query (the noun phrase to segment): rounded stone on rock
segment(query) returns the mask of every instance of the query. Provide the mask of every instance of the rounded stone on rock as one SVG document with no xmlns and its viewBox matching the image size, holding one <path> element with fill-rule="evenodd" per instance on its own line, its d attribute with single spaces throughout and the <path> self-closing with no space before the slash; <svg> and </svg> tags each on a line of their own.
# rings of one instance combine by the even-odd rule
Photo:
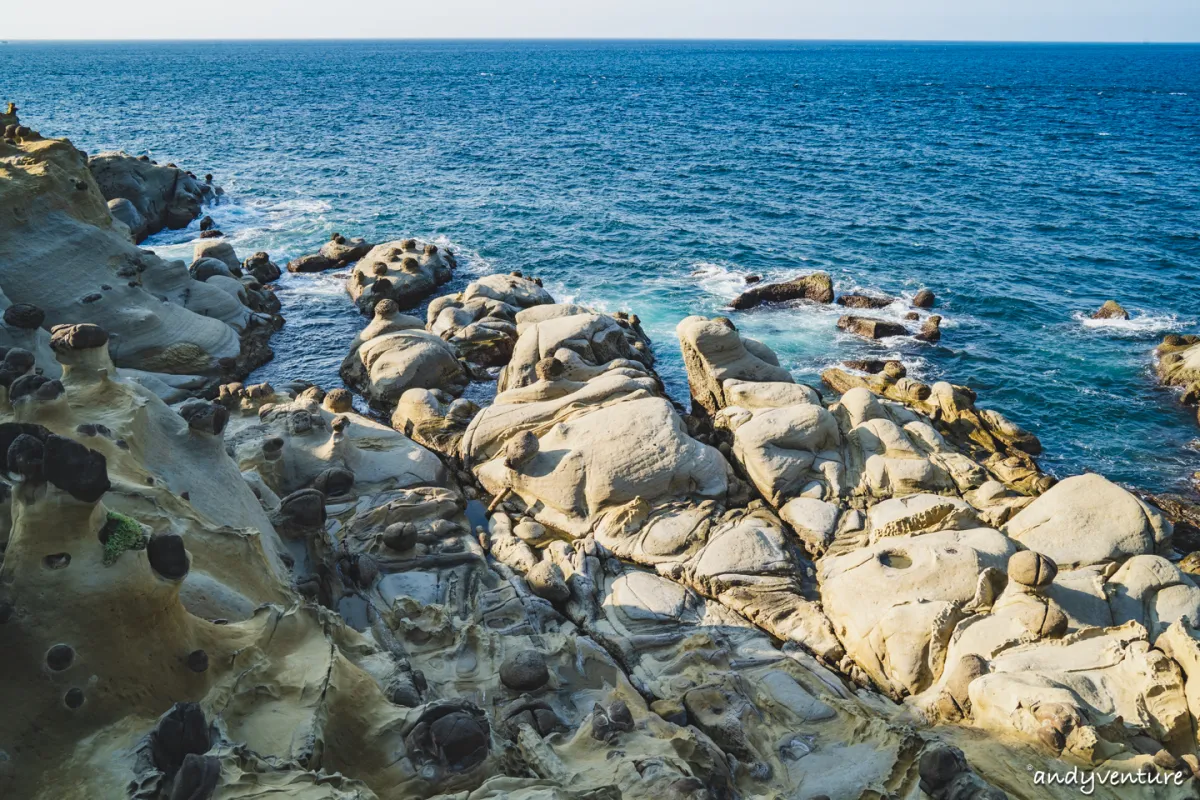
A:
<svg viewBox="0 0 1200 800">
<path fill-rule="evenodd" d="M 147 548 L 148 559 L 153 570 L 162 577 L 171 580 L 182 580 L 188 573 L 190 566 L 189 559 L 181 536 L 177 534 L 156 534 L 151 535 Z"/>
<path fill-rule="evenodd" d="M 209 658 L 207 653 L 202 649 L 198 649 L 189 653 L 185 660 L 187 667 L 192 671 L 198 673 L 204 672 L 208 669 L 209 663 Z"/>
<path fill-rule="evenodd" d="M 550 677 L 546 659 L 541 652 L 534 650 L 523 650 L 505 660 L 500 666 L 499 673 L 502 684 L 515 691 L 533 691 L 542 687 L 548 682 Z"/>
<path fill-rule="evenodd" d="M 547 380 L 551 381 L 559 379 L 565 374 L 566 366 L 562 361 L 552 357 L 541 358 L 535 365 L 534 369 L 536 377 L 540 380 Z"/>
<path fill-rule="evenodd" d="M 325 495 L 318 490 L 310 488 L 296 491 L 282 499 L 280 503 L 280 514 L 286 520 L 294 524 L 306 527 L 319 527 L 326 522 Z"/>
<path fill-rule="evenodd" d="M 4 356 L 3 363 L 18 373 L 23 373 L 34 367 L 35 363 L 35 357 L 33 353 L 23 348 L 15 347 L 9 349 Z"/>
<path fill-rule="evenodd" d="M 390 299 L 384 299 L 375 304 L 374 315 L 380 318 L 388 318 L 393 316 L 398 313 L 399 308 L 396 302 Z"/>
<path fill-rule="evenodd" d="M 965 758 L 957 748 L 939 743 L 936 743 L 926 747 L 919 760 L 919 772 L 922 789 L 930 793 L 946 786 L 956 776 L 967 769 Z"/>
<path fill-rule="evenodd" d="M 47 666 L 53 671 L 60 672 L 70 667 L 74 660 L 75 652 L 69 645 L 63 644 L 56 644 L 47 651 L 45 658 Z"/>
<path fill-rule="evenodd" d="M 386 526 L 382 536 L 384 544 L 391 549 L 398 551 L 406 551 L 411 549 L 416 545 L 418 538 L 418 530 L 415 524 L 408 522 L 399 522 Z"/>
<path fill-rule="evenodd" d="M 543 560 L 533 567 L 526 575 L 526 580 L 534 594 L 553 603 L 564 602 L 570 598 L 570 591 L 565 581 L 560 567 L 549 560 Z"/>
<path fill-rule="evenodd" d="M 508 440 L 505 446 L 505 455 L 504 462 L 510 469 L 516 469 L 533 458 L 539 450 L 539 443 L 536 435 L 529 431 L 525 431 Z"/>
<path fill-rule="evenodd" d="M 221 435 L 229 419 L 229 412 L 226 407 L 217 403 L 196 399 L 192 399 L 180 406 L 178 412 L 187 422 L 190 429 L 211 435 Z"/>
<path fill-rule="evenodd" d="M 1057 573 L 1057 566 L 1053 560 L 1046 556 L 1030 550 L 1024 550 L 1016 553 L 1010 558 L 1007 570 L 1009 578 L 1021 585 L 1033 588 L 1041 588 L 1052 583 Z"/>
<path fill-rule="evenodd" d="M 100 326 L 88 323 L 55 325 L 51 330 L 51 347 L 57 352 L 68 350 L 83 350 L 97 348 L 107 345 L 109 338 L 107 332 Z"/>
<path fill-rule="evenodd" d="M 451 769 L 462 771 L 470 768 L 483 761 L 488 750 L 489 742 L 486 725 L 471 714 L 461 711 L 455 711 L 438 718 L 429 726 L 429 734 L 433 745 Z"/>
<path fill-rule="evenodd" d="M 5 324 L 17 328 L 30 330 L 40 328 L 45 319 L 45 312 L 35 305 L 24 303 L 17 303 L 5 309 L 3 316 Z"/>
<path fill-rule="evenodd" d="M 353 406 L 352 401 L 353 397 L 350 391 L 344 388 L 336 388 L 328 392 L 325 396 L 323 403 L 324 408 L 334 413 L 342 413 L 351 411 Z"/>
<path fill-rule="evenodd" d="M 934 293 L 930 290 L 926 288 L 922 288 L 914 296 L 912 302 L 913 306 L 919 308 L 931 308 L 934 304 L 936 299 Z"/>
<path fill-rule="evenodd" d="M 343 467 L 330 467 L 323 471 L 314 479 L 312 487 L 323 493 L 327 497 L 339 496 L 349 493 L 355 482 L 355 476 L 352 471 Z"/>
</svg>

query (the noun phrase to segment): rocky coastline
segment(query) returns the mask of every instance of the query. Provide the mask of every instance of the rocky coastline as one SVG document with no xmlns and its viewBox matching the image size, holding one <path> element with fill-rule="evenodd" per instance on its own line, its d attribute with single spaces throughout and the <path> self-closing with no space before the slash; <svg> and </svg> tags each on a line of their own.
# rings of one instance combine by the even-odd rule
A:
<svg viewBox="0 0 1200 800">
<path fill-rule="evenodd" d="M 1183 498 L 1145 498 L 1092 473 L 1055 480 L 1038 467 L 1038 437 L 983 407 L 969 387 L 915 381 L 896 360 L 826 369 L 823 389 L 798 384 L 769 347 L 739 332 L 735 317 L 685 317 L 676 329 L 690 387 L 690 408 L 666 395 L 651 342 L 637 316 L 557 302 L 536 275 L 489 274 L 441 296 L 458 264 L 447 248 L 411 237 L 377 244 L 336 234 L 315 253 L 284 265 L 295 274 L 347 269 L 346 294 L 366 325 L 344 349 L 343 387 L 245 382 L 272 354 L 269 337 L 284 324 L 272 285 L 283 273 L 266 252 L 241 259 L 210 223 L 195 242 L 194 262 L 166 261 L 136 246 L 159 229 L 188 227 L 225 196 L 212 179 L 117 152 L 93 156 L 27 128 L 12 107 L 0 119 L 0 449 L 7 462 L 0 486 L 0 796 L 22 798 L 534 799 L 932 798 L 936 800 L 1077 797 L 1076 787 L 1035 785 L 1037 771 L 1137 775 L 1146 797 L 1195 797 L 1200 780 L 1200 563 L 1200 513 Z M 754 284 L 733 310 L 786 301 L 833 303 L 868 314 L 893 299 L 836 293 L 821 272 L 783 284 Z M 1194 388 L 1197 342 L 1175 336 L 1159 350 L 1163 382 Z M 927 343 L 940 336 L 933 293 L 922 289 L 909 311 Z M 849 313 L 838 326 L 875 339 L 897 323 Z M 1129 798 L 1127 784 L 1096 784 L 1094 797 Z M 471 384 L 495 384 L 489 404 L 463 397 Z M 353 391 L 374 413 L 355 412 Z"/>
</svg>

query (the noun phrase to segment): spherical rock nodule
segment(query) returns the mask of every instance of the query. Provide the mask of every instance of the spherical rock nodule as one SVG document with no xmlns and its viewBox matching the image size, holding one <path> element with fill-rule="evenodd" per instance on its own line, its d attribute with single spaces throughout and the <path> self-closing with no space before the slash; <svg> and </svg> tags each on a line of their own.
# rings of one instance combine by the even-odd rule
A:
<svg viewBox="0 0 1200 800">
<path fill-rule="evenodd" d="M 965 758 L 960 750 L 948 745 L 936 743 L 926 747 L 919 760 L 919 771 L 921 788 L 930 794 L 946 786 L 954 777 L 968 769 Z"/>
<path fill-rule="evenodd" d="M 524 692 L 533 691 L 542 687 L 548 682 L 550 677 L 546 660 L 543 654 L 535 650 L 524 650 L 506 659 L 500 666 L 499 675 L 503 684 L 512 690 Z"/>
<path fill-rule="evenodd" d="M 353 406 L 352 402 L 353 396 L 349 390 L 342 388 L 338 388 L 329 391 L 325 396 L 323 406 L 328 410 L 334 413 L 343 413 L 351 411 Z"/>
<path fill-rule="evenodd" d="M 508 440 L 505 446 L 505 465 L 512 469 L 517 469 L 530 460 L 537 454 L 539 447 L 538 438 L 531 432 L 525 431 Z"/>
<path fill-rule="evenodd" d="M 540 360 L 535 364 L 534 369 L 536 377 L 540 380 L 547 380 L 552 381 L 561 378 L 564 374 L 567 366 L 561 361 L 552 357 L 548 357 Z"/>
<path fill-rule="evenodd" d="M 41 309 L 34 305 L 25 303 L 17 303 L 4 310 L 3 318 L 6 325 L 22 329 L 39 329 L 45 320 L 45 312 Z"/>
<path fill-rule="evenodd" d="M 107 345 L 109 337 L 106 331 L 98 325 L 88 323 L 55 325 L 51 330 L 51 347 L 57 352 L 91 349 Z"/>
<path fill-rule="evenodd" d="M 311 487 L 328 497 L 335 497 L 348 494 L 354 486 L 355 476 L 351 470 L 335 466 L 326 469 L 316 476 Z"/>
<path fill-rule="evenodd" d="M 156 534 L 151 535 L 147 548 L 148 559 L 153 570 L 162 577 L 171 580 L 182 580 L 188 573 L 190 566 L 189 559 L 181 536 L 177 534 Z"/>
<path fill-rule="evenodd" d="M 1057 566 L 1053 560 L 1048 557 L 1030 550 L 1022 550 L 1010 557 L 1007 570 L 1009 578 L 1021 585 L 1033 588 L 1041 588 L 1052 583 L 1057 573 Z"/>
<path fill-rule="evenodd" d="M 209 664 L 209 658 L 207 653 L 202 649 L 198 649 L 189 653 L 186 658 L 185 662 L 189 669 L 194 672 L 199 673 L 205 672 L 208 668 Z"/>
</svg>

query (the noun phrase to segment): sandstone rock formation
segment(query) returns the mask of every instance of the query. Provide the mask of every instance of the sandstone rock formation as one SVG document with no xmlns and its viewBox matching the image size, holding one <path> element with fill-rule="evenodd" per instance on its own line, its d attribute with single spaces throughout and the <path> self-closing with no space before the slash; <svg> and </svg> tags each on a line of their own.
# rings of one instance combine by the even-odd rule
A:
<svg viewBox="0 0 1200 800">
<path fill-rule="evenodd" d="M 166 228 L 184 228 L 201 215 L 205 203 L 216 198 L 212 187 L 200 181 L 192 174 L 173 165 L 161 166 L 147 157 L 135 157 L 123 152 L 107 152 L 88 158 L 87 165 L 103 198 L 107 201 L 113 217 L 128 226 L 136 243 Z"/>
<path fill-rule="evenodd" d="M 554 303 L 552 296 L 542 288 L 541 283 L 518 274 L 506 275 L 492 274 L 473 282 L 460 294 L 441 296 L 429 305 L 426 322 L 430 331 L 451 343 L 463 359 L 484 366 L 502 366 L 508 363 L 518 336 L 517 315 L 526 308 Z"/>
<path fill-rule="evenodd" d="M 348 385 L 363 393 L 374 407 L 389 408 L 396 404 L 405 391 L 414 388 L 441 389 L 453 395 L 461 394 L 469 379 L 452 346 L 439 337 L 426 331 L 419 319 L 398 312 L 394 301 L 384 300 L 375 305 L 373 319 L 354 341 L 341 369 L 342 376 Z"/>
<path fill-rule="evenodd" d="M 361 238 L 348 239 L 339 233 L 333 233 L 329 241 L 324 244 L 316 254 L 302 256 L 289 262 L 287 266 L 288 271 L 296 273 L 311 273 L 343 268 L 360 259 L 370 251 L 373 246 Z"/>
<path fill-rule="evenodd" d="M 372 316 L 342 365 L 346 383 L 391 417 L 392 427 L 358 413 L 346 388 L 225 382 L 212 400 L 182 396 L 213 383 L 115 366 L 117 334 L 18 296 L 4 301 L 0 350 L 0 709 L 0 796 L 46 800 L 102 797 L 500 800 L 928 798 L 935 800 L 1076 797 L 1076 788 L 1037 785 L 1034 774 L 1073 768 L 1138 777 L 1160 798 L 1195 797 L 1200 706 L 1200 585 L 1170 559 L 1174 528 L 1153 505 L 1095 474 L 1053 481 L 1036 468 L 1037 438 L 976 403 L 968 388 L 912 381 L 897 361 L 826 371 L 833 397 L 796 382 L 774 354 L 723 318 L 686 317 L 677 328 L 693 400 L 687 415 L 666 395 L 638 316 L 556 303 L 533 279 L 495 274 L 431 303 L 425 326 L 382 290 L 362 289 L 357 300 Z M 269 307 L 276 268 L 265 253 L 244 260 L 206 238 L 189 273 L 180 262 L 172 274 L 218 318 L 236 319 L 237 308 Z M 89 238 L 118 253 L 129 248 L 82 177 Z M 495 399 L 460 397 L 468 380 L 497 380 Z M 15 129 L 11 149 L 62 148 Z M 1125 784 L 1097 783 L 1093 797 L 1129 798 Z M 435 272 L 451 258 L 435 247 L 416 268 Z M 437 288 L 412 274 L 409 299 Z M 78 255 L 69 267 L 83 275 L 100 268 Z M 69 213 L 52 204 L 36 209 L 45 219 Z M 0 243 L 12 240 L 11 222 L 0 219 Z"/>
<path fill-rule="evenodd" d="M 756 307 L 765 303 L 778 303 L 799 300 L 807 300 L 819 303 L 831 303 L 835 300 L 831 275 L 825 272 L 816 272 L 811 274 L 783 282 L 756 285 L 736 297 L 731 304 L 732 309 L 743 310 Z"/>
<path fill-rule="evenodd" d="M 100 325 L 110 336 L 110 350 L 116 366 L 206 383 L 214 389 L 219 381 L 240 378 L 272 356 L 267 342 L 280 320 L 256 311 L 238 296 L 236 287 L 211 285 L 193 280 L 182 261 L 164 261 L 134 246 L 112 216 L 93 175 L 145 176 L 147 211 L 166 216 L 171 198 L 156 194 L 163 172 L 187 177 L 177 170 L 123 157 L 106 158 L 89 171 L 87 159 L 66 140 L 42 138 L 30 130 L 27 135 L 0 140 L 0 205 L 8 214 L 0 228 L 0 306 L 19 304 L 36 307 L 44 315 L 39 327 L 88 322 Z M 172 221 L 181 222 L 184 212 L 176 211 Z"/>
<path fill-rule="evenodd" d="M 1200 404 L 1200 335 L 1167 335 L 1155 351 L 1156 359 L 1156 371 L 1160 381 L 1165 385 L 1182 388 L 1181 401 L 1189 405 Z"/>
<path fill-rule="evenodd" d="M 394 301 L 401 310 L 412 308 L 428 297 L 439 287 L 448 282 L 457 263 L 454 255 L 443 247 L 430 243 L 422 243 L 414 238 L 382 243 L 368 251 L 355 265 L 346 285 L 351 297 L 364 314 L 371 314 L 376 304 L 385 299 Z"/>
</svg>

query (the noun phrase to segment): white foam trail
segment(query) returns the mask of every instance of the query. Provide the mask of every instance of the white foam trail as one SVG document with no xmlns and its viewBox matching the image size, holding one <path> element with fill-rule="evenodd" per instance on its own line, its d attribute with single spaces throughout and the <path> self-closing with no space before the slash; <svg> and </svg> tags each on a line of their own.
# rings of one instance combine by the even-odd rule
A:
<svg viewBox="0 0 1200 800">
<path fill-rule="evenodd" d="M 1084 312 L 1076 312 L 1071 316 L 1086 329 L 1101 331 L 1121 336 L 1134 337 L 1167 332 L 1190 326 L 1194 322 L 1183 320 L 1173 314 L 1138 314 L 1127 320 L 1118 318 L 1100 319 L 1092 319 L 1090 315 Z"/>
</svg>

